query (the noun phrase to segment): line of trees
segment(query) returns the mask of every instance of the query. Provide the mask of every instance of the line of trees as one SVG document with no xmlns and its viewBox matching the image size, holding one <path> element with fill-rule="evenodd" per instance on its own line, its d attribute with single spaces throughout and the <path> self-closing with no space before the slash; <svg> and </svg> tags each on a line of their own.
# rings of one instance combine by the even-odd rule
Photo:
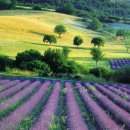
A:
<svg viewBox="0 0 130 130">
<path fill-rule="evenodd" d="M 0 0 L 0 10 L 11 9 L 15 8 L 16 4 L 17 4 L 17 0 Z"/>
</svg>

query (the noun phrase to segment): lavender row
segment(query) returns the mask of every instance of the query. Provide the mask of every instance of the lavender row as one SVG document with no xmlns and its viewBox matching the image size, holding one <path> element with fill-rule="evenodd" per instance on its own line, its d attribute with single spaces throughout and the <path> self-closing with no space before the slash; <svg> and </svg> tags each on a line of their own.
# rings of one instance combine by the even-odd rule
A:
<svg viewBox="0 0 130 130">
<path fill-rule="evenodd" d="M 80 83 L 76 83 L 76 86 L 79 92 L 84 100 L 84 101 L 86 105 L 86 106 L 92 114 L 93 115 L 96 122 L 98 126 L 98 130 L 123 130 L 123 128 L 121 128 L 111 119 L 109 117 L 101 107 L 97 105 L 95 101 L 90 97 L 88 93 L 85 89 L 85 88 L 82 87 Z"/>
<path fill-rule="evenodd" d="M 17 84 L 20 83 L 20 80 L 15 80 L 13 81 L 7 82 L 7 83 L 1 86 L 0 87 L 0 91 L 3 90 L 4 90 Z"/>
<path fill-rule="evenodd" d="M 107 89 L 111 90 L 111 91 L 125 99 L 129 101 L 130 101 L 130 95 L 129 95 L 125 92 L 121 91 L 121 89 L 119 88 L 114 87 L 105 85 L 106 88 L 107 86 Z"/>
<path fill-rule="evenodd" d="M 0 122 L 0 130 L 15 130 L 18 126 L 24 117 L 26 117 L 33 109 L 38 103 L 44 95 L 46 91 L 51 83 L 52 82 L 48 81 L 44 83 L 43 84 L 40 89 L 39 89 L 37 93 L 36 93 L 26 102 L 21 106 L 14 111 L 8 116 L 1 121 Z"/>
<path fill-rule="evenodd" d="M 130 89 L 129 89 L 126 87 L 118 85 L 112 85 L 112 87 L 115 87 L 120 89 L 130 95 Z"/>
<path fill-rule="evenodd" d="M 110 64 L 112 69 L 117 69 L 122 67 L 128 65 L 130 66 L 130 60 L 110 60 Z"/>
<path fill-rule="evenodd" d="M 24 87 L 30 84 L 30 80 L 25 80 L 25 81 L 20 83 L 15 86 L 8 89 L 2 92 L 0 92 L 0 100 L 7 96 L 12 94 L 18 91 Z"/>
<path fill-rule="evenodd" d="M 68 127 L 72 130 L 88 130 L 88 126 L 86 125 L 82 116 L 80 110 L 79 106 L 77 104 L 72 88 L 70 83 L 66 82 L 65 85 L 65 87 L 67 91 L 66 95 L 67 109 L 67 117 Z"/>
<path fill-rule="evenodd" d="M 100 83 L 100 85 L 107 86 L 108 87 L 109 86 L 119 89 L 124 92 L 125 92 L 130 95 L 130 86 L 126 85 L 118 84 L 108 84 Z"/>
<path fill-rule="evenodd" d="M 50 97 L 46 106 L 45 105 L 45 109 L 43 106 L 43 110 L 39 117 L 37 122 L 36 122 L 31 130 L 48 130 L 49 126 L 51 122 L 51 120 L 55 113 L 58 105 L 59 96 L 60 82 L 56 82 L 54 86 L 54 89 Z"/>
<path fill-rule="evenodd" d="M 130 111 L 130 102 L 127 101 L 116 94 L 111 91 L 107 89 L 103 86 L 98 84 L 95 84 L 96 88 L 102 92 L 102 93 L 106 95 L 117 104 L 121 107 L 128 111 L 129 113 Z"/>
<path fill-rule="evenodd" d="M 7 100 L 3 101 L 5 102 L 0 103 L 0 112 L 1 112 L 5 110 L 11 105 L 13 105 L 13 104 L 27 96 L 31 91 L 39 85 L 40 85 L 41 82 L 39 81 L 35 81 L 35 82 L 31 84 L 26 88 L 13 96 Z"/>
<path fill-rule="evenodd" d="M 106 85 L 114 86 L 120 88 L 125 88 L 130 90 L 130 85 L 118 84 L 103 84 Z"/>
<path fill-rule="evenodd" d="M 10 80 L 7 79 L 3 80 L 1 78 L 0 83 L 0 84 L 4 84 L 9 82 Z"/>
<path fill-rule="evenodd" d="M 130 114 L 123 109 L 122 109 L 118 106 L 115 104 L 105 96 L 93 86 L 92 86 L 89 84 L 85 84 L 86 88 L 90 91 L 91 91 L 91 92 L 95 97 L 96 95 L 96 98 L 101 105 L 102 106 L 106 109 L 104 110 L 106 110 L 111 113 L 114 118 L 119 121 L 123 123 L 128 128 L 126 129 L 130 129 Z"/>
</svg>

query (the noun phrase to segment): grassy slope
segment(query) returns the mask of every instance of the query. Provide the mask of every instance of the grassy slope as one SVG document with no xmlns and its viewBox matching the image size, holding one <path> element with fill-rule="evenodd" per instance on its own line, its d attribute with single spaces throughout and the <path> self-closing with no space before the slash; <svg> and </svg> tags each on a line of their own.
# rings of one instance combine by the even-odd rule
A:
<svg viewBox="0 0 130 130">
<path fill-rule="evenodd" d="M 22 10 L 18 10 L 12 11 L 14 10 L 10 11 L 0 11 L 0 54 L 4 54 L 13 57 L 19 52 L 21 52 L 25 50 L 33 48 L 38 50 L 43 54 L 46 49 L 51 47 L 52 48 L 62 48 L 63 46 L 67 46 L 71 48 L 70 58 L 75 58 L 78 62 L 87 64 L 91 67 L 95 65 L 94 62 L 92 62 L 89 48 L 93 46 L 90 43 L 92 37 L 100 35 L 101 37 L 101 34 L 96 33 L 89 30 L 83 30 L 72 26 L 69 24 L 73 24 L 80 23 L 81 19 L 77 17 L 53 12 L 41 11 Z M 123 43 L 119 42 L 111 41 L 111 39 L 108 40 L 108 37 L 102 35 L 107 41 L 105 47 L 103 48 L 105 56 L 105 58 L 126 58 L 130 57 L 130 53 L 126 53 L 126 49 Z M 65 35 L 63 35 L 61 39 L 58 39 L 58 43 L 54 45 L 51 46 L 42 42 L 43 34 L 54 34 L 53 30 L 56 24 L 57 25 L 58 24 L 61 23 L 65 25 L 68 31 Z M 82 44 L 77 50 L 77 47 L 73 46 L 73 37 L 77 35 L 81 35 L 84 39 L 84 44 Z M 103 61 L 99 63 L 103 66 L 107 66 L 109 62 Z"/>
</svg>

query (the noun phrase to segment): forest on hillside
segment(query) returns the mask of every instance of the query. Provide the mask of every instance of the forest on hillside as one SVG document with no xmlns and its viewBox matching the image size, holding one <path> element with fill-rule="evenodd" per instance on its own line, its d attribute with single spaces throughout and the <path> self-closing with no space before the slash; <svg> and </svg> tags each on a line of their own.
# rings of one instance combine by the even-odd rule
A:
<svg viewBox="0 0 130 130">
<path fill-rule="evenodd" d="M 94 14 L 92 15 L 101 16 L 117 17 L 121 17 L 126 18 L 130 15 L 130 11 L 129 7 L 130 3 L 129 0 L 122 0 L 124 1 L 118 0 L 18 0 L 18 2 L 27 3 L 34 3 L 39 4 L 37 3 L 50 5 L 56 8 L 63 6 L 66 4 L 71 3 L 74 7 L 75 8 L 80 11 L 81 14 L 85 14 L 86 11 L 87 12 Z M 85 12 L 83 12 L 84 10 Z"/>
</svg>

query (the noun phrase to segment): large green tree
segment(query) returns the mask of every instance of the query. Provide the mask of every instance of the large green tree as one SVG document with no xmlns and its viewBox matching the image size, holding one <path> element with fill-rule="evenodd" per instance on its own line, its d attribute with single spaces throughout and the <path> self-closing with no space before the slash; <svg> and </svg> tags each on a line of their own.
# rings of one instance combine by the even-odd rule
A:
<svg viewBox="0 0 130 130">
<path fill-rule="evenodd" d="M 83 41 L 82 37 L 78 36 L 76 36 L 73 41 L 73 44 L 77 46 L 77 47 L 83 43 Z"/>
<path fill-rule="evenodd" d="M 17 3 L 17 0 L 0 0 L 0 10 L 11 9 L 15 7 Z"/>
<path fill-rule="evenodd" d="M 95 45 L 93 46 L 99 46 L 97 47 L 104 46 L 105 42 L 101 37 L 96 37 L 92 39 L 91 42 L 93 44 Z"/>
<path fill-rule="evenodd" d="M 48 43 L 49 41 L 50 45 L 53 43 L 57 43 L 57 39 L 56 36 L 52 35 L 46 35 L 48 34 L 44 35 L 43 42 Z"/>
<path fill-rule="evenodd" d="M 119 30 L 116 32 L 116 37 L 123 37 L 124 39 L 125 40 L 128 35 L 128 31 L 123 29 Z"/>
<path fill-rule="evenodd" d="M 96 64 L 96 67 L 98 65 L 98 61 L 102 59 L 104 56 L 102 50 L 99 48 L 92 48 L 90 54 L 92 55 L 92 59 L 95 60 Z"/>
<path fill-rule="evenodd" d="M 94 30 L 100 30 L 102 28 L 102 24 L 97 18 L 93 18 L 89 25 L 88 26 L 89 29 Z"/>
<path fill-rule="evenodd" d="M 63 34 L 67 32 L 67 31 L 64 25 L 60 24 L 58 25 L 56 25 L 55 29 L 54 27 L 54 32 L 58 34 L 59 34 L 59 38 L 61 38 L 61 34 Z"/>
</svg>

